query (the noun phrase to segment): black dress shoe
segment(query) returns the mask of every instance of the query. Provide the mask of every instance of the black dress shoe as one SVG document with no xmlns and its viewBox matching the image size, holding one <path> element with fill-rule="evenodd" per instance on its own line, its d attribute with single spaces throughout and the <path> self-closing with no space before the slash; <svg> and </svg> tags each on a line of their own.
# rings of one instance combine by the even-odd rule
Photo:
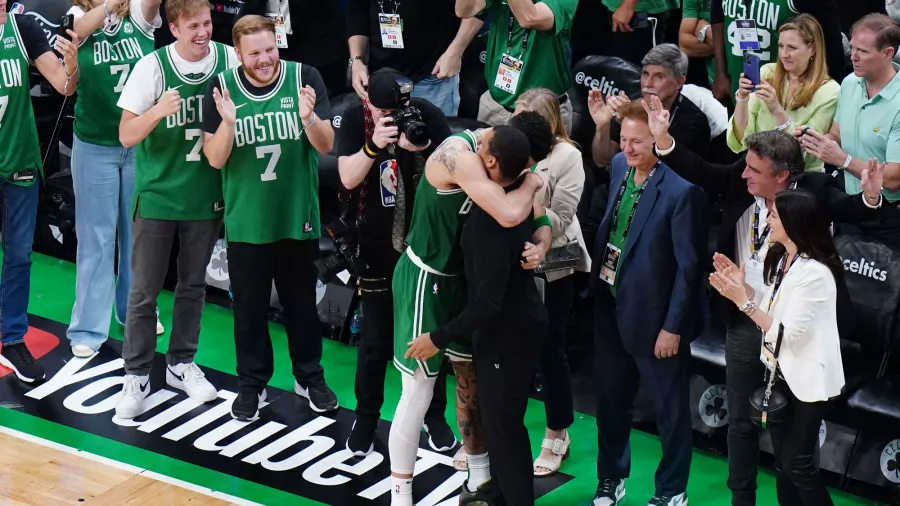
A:
<svg viewBox="0 0 900 506">
<path fill-rule="evenodd" d="M 491 479 L 478 486 L 475 491 L 470 491 L 468 485 L 468 480 L 461 486 L 460 502 L 460 506 L 507 506 L 498 485 Z"/>
</svg>

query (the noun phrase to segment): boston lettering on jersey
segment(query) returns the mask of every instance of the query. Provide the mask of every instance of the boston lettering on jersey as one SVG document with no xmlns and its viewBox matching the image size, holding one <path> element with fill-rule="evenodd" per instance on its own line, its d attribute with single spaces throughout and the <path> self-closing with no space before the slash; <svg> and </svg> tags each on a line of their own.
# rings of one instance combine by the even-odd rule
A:
<svg viewBox="0 0 900 506">
<path fill-rule="evenodd" d="M 21 60 L 2 59 L 4 60 L 0 60 L 0 75 L 2 75 L 2 85 L 4 88 L 19 87 L 23 86 L 23 80 L 22 76 L 23 72 Z"/>
<path fill-rule="evenodd" d="M 135 38 L 129 38 L 125 39 L 121 39 L 111 44 L 105 38 L 94 42 L 92 46 L 94 64 L 99 65 L 103 63 L 122 61 L 131 61 L 142 58 L 145 54 Z"/>
<path fill-rule="evenodd" d="M 237 147 L 262 143 L 270 143 L 276 141 L 289 141 L 298 140 L 300 135 L 300 119 L 296 110 L 289 111 L 269 111 L 240 118 L 235 122 L 235 143 Z"/>
<path fill-rule="evenodd" d="M 183 127 L 187 125 L 198 125 L 202 120 L 202 111 L 203 95 L 199 94 L 193 96 L 181 97 L 181 105 L 178 111 L 174 114 L 166 117 L 166 128 L 174 128 Z M 203 139 L 202 135 L 198 138 Z M 200 144 L 202 148 L 202 140 Z"/>
<path fill-rule="evenodd" d="M 150 382 L 151 393 L 144 402 L 143 412 L 132 420 L 118 419 L 114 411 L 124 378 L 121 342 L 109 339 L 91 359 L 73 359 L 66 346 L 59 345 L 65 335 L 66 325 L 31 315 L 30 323 L 45 332 L 29 332 L 29 346 L 50 350 L 38 359 L 47 372 L 48 380 L 31 388 L 23 387 L 13 375 L 0 376 L 0 397 L 23 413 L 166 456 L 239 479 L 247 480 L 320 503 L 347 506 L 390 505 L 391 486 L 387 444 L 390 423 L 380 420 L 375 451 L 365 458 L 355 457 L 343 447 L 355 419 L 354 413 L 346 409 L 320 416 L 309 409 L 308 402 L 289 391 L 267 387 L 269 401 L 262 406 L 260 419 L 250 423 L 231 420 L 230 409 L 238 388 L 236 376 L 203 366 L 207 378 L 218 388 L 218 400 L 203 404 L 165 385 L 165 355 L 156 352 Z M 419 506 L 442 506 L 458 504 L 458 493 L 467 473 L 454 471 L 451 456 L 429 451 L 424 433 L 418 450 L 417 477 L 413 492 Z M 573 479 L 562 472 L 553 476 L 535 481 L 536 497 L 541 497 Z M 90 438 L 78 443 L 81 451 L 103 453 Z M 38 333 L 56 342 L 46 346 L 33 342 Z M 215 489 L 238 488 L 231 482 L 218 484 Z M 121 457 L 126 464 L 137 465 L 126 454 Z M 181 475 L 176 477 L 190 482 L 194 475 Z"/>
</svg>

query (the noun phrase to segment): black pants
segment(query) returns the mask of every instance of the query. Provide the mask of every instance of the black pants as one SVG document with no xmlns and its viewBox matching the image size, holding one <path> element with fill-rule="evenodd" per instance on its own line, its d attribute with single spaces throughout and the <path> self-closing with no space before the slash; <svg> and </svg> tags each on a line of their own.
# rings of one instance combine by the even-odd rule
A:
<svg viewBox="0 0 900 506">
<path fill-rule="evenodd" d="M 380 416 L 380 411 L 384 401 L 384 389 L 387 365 L 393 360 L 394 325 L 392 295 L 390 289 L 391 275 L 385 277 L 387 290 L 383 292 L 364 292 L 362 296 L 363 320 L 363 330 L 358 349 L 357 365 L 355 381 L 355 393 L 357 401 L 356 414 L 358 418 L 367 417 L 377 420 Z M 437 379 L 434 395 L 424 418 L 427 425 L 430 419 L 444 424 L 447 402 L 447 389 L 446 382 L 447 368 L 445 362 Z"/>
<path fill-rule="evenodd" d="M 685 342 L 676 356 L 659 360 L 654 355 L 643 356 L 633 355 L 626 350 L 619 331 L 614 298 L 598 298 L 595 307 L 595 355 L 597 378 L 598 474 L 598 479 L 626 479 L 630 474 L 631 455 L 629 441 L 634 401 L 641 379 L 657 413 L 657 425 L 662 443 L 663 456 L 655 475 L 656 495 L 674 496 L 686 491 L 692 456 L 692 431 L 689 398 L 688 366 L 690 358 L 689 346 Z"/>
<path fill-rule="evenodd" d="M 534 502 L 534 480 L 530 440 L 524 422 L 533 376 L 539 361 L 542 333 L 532 337 L 519 336 L 523 345 L 509 348 L 502 354 L 481 355 L 476 342 L 473 356 L 478 382 L 478 393 L 485 443 L 490 456 L 492 477 L 496 479 L 507 505 L 512 506 L 532 506 Z"/>
<path fill-rule="evenodd" d="M 544 402 L 548 429 L 557 431 L 569 428 L 574 421 L 572 384 L 570 367 L 566 351 L 565 334 L 574 298 L 575 290 L 574 275 L 570 275 L 545 284 L 545 294 L 544 298 L 549 320 L 549 326 L 540 359 L 540 364 L 546 397 Z"/>
<path fill-rule="evenodd" d="M 268 318 L 273 280 L 284 312 L 288 346 L 294 377 L 303 388 L 324 384 L 324 373 L 320 363 L 322 352 L 322 327 L 316 311 L 316 275 L 312 263 L 319 253 L 318 240 L 283 240 L 275 243 L 261 245 L 233 242 L 228 245 L 229 272 L 234 300 L 234 333 L 239 387 L 261 391 L 270 380 L 274 369 L 273 350 L 268 328 Z"/>
<path fill-rule="evenodd" d="M 726 387 L 729 422 L 727 438 L 729 475 L 726 483 L 732 494 L 732 506 L 752 506 L 756 504 L 756 496 L 759 453 L 759 430 L 751 421 L 749 415 L 749 399 L 752 392 L 763 385 L 765 369 L 760 360 L 761 332 L 750 319 L 742 315 L 734 316 L 726 334 Z"/>
<path fill-rule="evenodd" d="M 803 402 L 797 399 L 783 381 L 776 386 L 788 399 L 788 412 L 785 425 L 770 427 L 775 459 L 777 498 L 780 506 L 832 506 L 833 502 L 820 476 L 815 456 L 818 447 L 820 426 L 830 405 L 828 402 Z"/>
</svg>

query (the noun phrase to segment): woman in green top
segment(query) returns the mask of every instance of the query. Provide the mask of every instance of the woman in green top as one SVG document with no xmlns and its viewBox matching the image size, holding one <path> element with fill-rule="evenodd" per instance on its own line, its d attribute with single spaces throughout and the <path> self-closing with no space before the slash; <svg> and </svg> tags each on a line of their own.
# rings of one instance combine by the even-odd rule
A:
<svg viewBox="0 0 900 506">
<path fill-rule="evenodd" d="M 727 143 L 736 154 L 747 149 L 745 141 L 750 135 L 760 131 L 792 129 L 803 124 L 818 132 L 825 133 L 829 131 L 836 111 L 840 85 L 829 77 L 825 55 L 824 38 L 821 27 L 814 17 L 808 14 L 800 14 L 787 21 L 779 29 L 778 60 L 761 68 L 761 82 L 754 92 L 752 83 L 741 73 L 740 86 L 736 93 L 736 107 L 727 129 Z M 806 171 L 823 171 L 823 162 L 804 152 L 805 166 Z"/>
<path fill-rule="evenodd" d="M 131 237 L 129 212 L 133 193 L 135 153 L 133 148 L 124 148 L 119 141 L 121 110 L 116 104 L 130 72 L 139 59 L 154 50 L 154 30 L 162 24 L 159 14 L 160 0 L 80 0 L 74 0 L 70 13 L 75 16 L 74 28 L 83 42 L 78 53 L 80 77 L 77 85 L 71 167 L 76 200 L 77 268 L 75 302 L 67 334 L 73 354 L 80 357 L 90 357 L 106 340 L 109 330 L 111 306 L 115 305 L 117 321 L 124 324 L 131 278 Z M 118 280 L 115 274 L 116 239 L 118 238 Z"/>
</svg>

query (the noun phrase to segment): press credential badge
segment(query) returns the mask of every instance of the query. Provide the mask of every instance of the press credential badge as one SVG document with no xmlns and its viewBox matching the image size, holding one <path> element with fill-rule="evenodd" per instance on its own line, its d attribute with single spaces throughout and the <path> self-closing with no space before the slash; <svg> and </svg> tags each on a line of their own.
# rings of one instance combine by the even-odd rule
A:
<svg viewBox="0 0 900 506">
<path fill-rule="evenodd" d="M 508 54 L 503 53 L 494 85 L 498 88 L 510 94 L 515 94 L 517 89 L 519 79 L 522 71 L 523 61 Z"/>
<path fill-rule="evenodd" d="M 404 49 L 401 20 L 399 14 L 393 14 L 381 13 L 378 16 L 383 48 Z"/>
</svg>

